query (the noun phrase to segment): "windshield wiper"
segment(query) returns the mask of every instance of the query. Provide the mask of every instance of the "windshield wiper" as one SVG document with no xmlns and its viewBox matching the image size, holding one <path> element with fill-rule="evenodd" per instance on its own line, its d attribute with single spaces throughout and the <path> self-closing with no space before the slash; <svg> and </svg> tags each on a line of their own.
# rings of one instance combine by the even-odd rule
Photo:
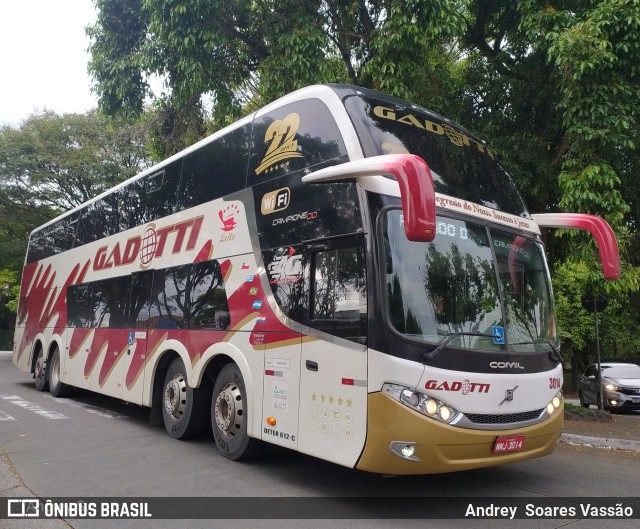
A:
<svg viewBox="0 0 640 529">
<path fill-rule="evenodd" d="M 559 351 L 550 341 L 543 339 L 538 339 L 536 340 L 528 341 L 513 343 L 509 343 L 510 346 L 521 345 L 536 345 L 542 343 L 548 345 L 552 349 L 548 352 L 551 360 L 563 364 L 563 359 Z"/>
<path fill-rule="evenodd" d="M 423 362 L 429 363 L 455 338 L 461 336 L 480 336 L 485 337 L 494 338 L 493 334 L 473 332 L 458 331 L 448 335 L 447 338 L 431 351 L 423 355 Z"/>
</svg>

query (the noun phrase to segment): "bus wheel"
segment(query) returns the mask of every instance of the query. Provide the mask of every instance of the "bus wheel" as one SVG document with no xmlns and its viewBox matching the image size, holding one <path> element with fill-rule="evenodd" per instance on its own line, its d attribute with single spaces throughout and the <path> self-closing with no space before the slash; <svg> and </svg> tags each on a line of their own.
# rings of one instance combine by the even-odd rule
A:
<svg viewBox="0 0 640 529">
<path fill-rule="evenodd" d="M 35 386 L 37 391 L 44 391 L 48 390 L 49 385 L 47 377 L 45 357 L 44 356 L 44 351 L 41 347 L 38 352 L 34 367 L 34 372 Z"/>
<path fill-rule="evenodd" d="M 163 395 L 163 404 L 162 409 L 165 428 L 168 434 L 175 439 L 185 439 L 193 437 L 202 432 L 207 419 L 207 402 L 202 397 L 202 392 L 198 389 L 191 388 L 187 382 L 187 377 L 183 362 L 180 358 L 176 358 L 170 365 L 165 377 Z"/>
<path fill-rule="evenodd" d="M 215 381 L 212 398 L 211 417 L 214 438 L 218 449 L 222 455 L 231 460 L 238 460 L 250 456 L 254 451 L 256 440 L 248 437 L 247 430 L 248 415 L 247 411 L 248 405 L 245 386 L 241 373 L 236 364 L 231 363 L 226 365 L 221 371 Z"/>
<path fill-rule="evenodd" d="M 59 351 L 56 347 L 51 355 L 49 362 L 48 375 L 50 392 L 53 397 L 62 397 L 67 396 L 70 392 L 70 387 L 60 381 L 60 370 L 61 364 Z"/>
</svg>

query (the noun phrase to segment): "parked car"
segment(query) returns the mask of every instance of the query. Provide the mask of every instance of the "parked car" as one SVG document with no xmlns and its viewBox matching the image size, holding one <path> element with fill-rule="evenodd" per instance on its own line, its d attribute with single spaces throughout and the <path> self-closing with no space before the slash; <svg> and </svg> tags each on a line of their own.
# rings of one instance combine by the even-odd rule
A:
<svg viewBox="0 0 640 529">
<path fill-rule="evenodd" d="M 640 366 L 629 363 L 606 362 L 602 364 L 602 392 L 604 400 L 604 409 L 611 410 L 617 409 L 640 410 Z M 579 380 L 579 398 L 581 406 L 588 407 L 592 404 L 597 405 L 599 401 L 598 388 L 599 373 L 597 364 L 591 364 Z"/>
</svg>

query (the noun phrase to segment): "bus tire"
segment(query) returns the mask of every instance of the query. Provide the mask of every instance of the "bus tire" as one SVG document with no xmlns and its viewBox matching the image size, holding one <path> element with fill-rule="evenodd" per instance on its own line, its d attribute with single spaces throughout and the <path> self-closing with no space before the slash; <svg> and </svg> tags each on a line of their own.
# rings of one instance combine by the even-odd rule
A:
<svg viewBox="0 0 640 529">
<path fill-rule="evenodd" d="M 186 371 L 183 362 L 179 357 L 172 361 L 166 374 L 163 387 L 162 404 L 163 421 L 168 434 L 175 439 L 186 439 L 194 437 L 203 432 L 207 419 L 207 400 L 203 398 L 201 388 L 192 388 L 188 385 Z"/>
<path fill-rule="evenodd" d="M 70 393 L 71 387 L 61 382 L 60 377 L 61 365 L 59 349 L 55 348 L 49 358 L 47 372 L 48 373 L 49 389 L 52 396 L 59 398 L 67 396 Z"/>
<path fill-rule="evenodd" d="M 248 413 L 248 407 L 247 394 L 242 375 L 237 365 L 229 362 L 220 372 L 215 381 L 211 403 L 211 422 L 216 445 L 220 453 L 225 457 L 232 460 L 238 460 L 249 457 L 254 454 L 257 440 L 250 438 L 247 433 Z"/>
<path fill-rule="evenodd" d="M 37 391 L 47 391 L 49 388 L 48 374 L 46 368 L 46 364 L 44 352 L 43 348 L 39 347 L 36 358 L 34 366 L 34 372 L 35 386 Z"/>
</svg>

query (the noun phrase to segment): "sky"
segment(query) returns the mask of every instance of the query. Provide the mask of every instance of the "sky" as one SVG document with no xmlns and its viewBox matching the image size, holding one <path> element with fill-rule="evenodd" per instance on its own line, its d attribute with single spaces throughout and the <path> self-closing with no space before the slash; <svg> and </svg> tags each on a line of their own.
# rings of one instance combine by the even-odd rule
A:
<svg viewBox="0 0 640 529">
<path fill-rule="evenodd" d="M 87 71 L 89 38 L 85 35 L 85 27 L 95 22 L 96 16 L 92 0 L 0 0 L 0 125 L 17 126 L 35 112 L 43 110 L 51 110 L 57 113 L 83 113 L 97 106 L 96 96 L 90 93 L 91 79 Z"/>
</svg>

